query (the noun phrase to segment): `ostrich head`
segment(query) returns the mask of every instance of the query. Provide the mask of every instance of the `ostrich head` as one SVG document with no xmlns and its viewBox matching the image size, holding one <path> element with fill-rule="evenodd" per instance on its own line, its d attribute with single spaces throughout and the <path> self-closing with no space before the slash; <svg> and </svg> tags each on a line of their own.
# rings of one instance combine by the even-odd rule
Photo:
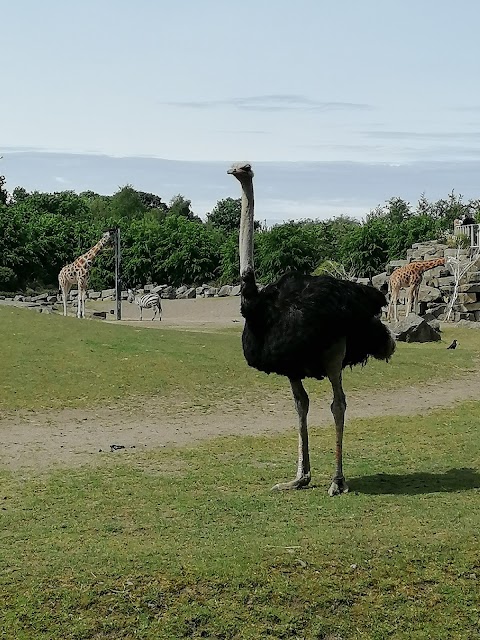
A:
<svg viewBox="0 0 480 640">
<path fill-rule="evenodd" d="M 128 293 L 127 300 L 129 303 L 133 303 L 134 301 L 135 296 L 133 291 L 132 289 L 128 289 Z"/>
<path fill-rule="evenodd" d="M 250 180 L 255 176 L 252 169 L 250 163 L 246 162 L 239 162 L 234 164 L 233 164 L 231 168 L 227 171 L 227 173 L 236 177 L 241 183 L 245 180 Z"/>
</svg>

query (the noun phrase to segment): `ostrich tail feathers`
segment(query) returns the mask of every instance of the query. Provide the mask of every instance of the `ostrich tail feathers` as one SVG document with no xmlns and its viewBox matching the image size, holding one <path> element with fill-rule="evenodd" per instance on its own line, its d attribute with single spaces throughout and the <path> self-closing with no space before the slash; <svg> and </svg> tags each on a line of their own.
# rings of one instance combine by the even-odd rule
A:
<svg viewBox="0 0 480 640">
<path fill-rule="evenodd" d="M 396 348 L 396 342 L 389 328 L 378 318 L 373 318 L 367 332 L 367 338 L 369 341 L 369 349 L 371 354 L 375 359 L 389 361 Z"/>
<path fill-rule="evenodd" d="M 377 317 L 373 317 L 369 321 L 360 324 L 348 333 L 347 340 L 347 348 L 344 365 L 366 364 L 370 356 L 380 360 L 389 361 L 395 350 L 396 346 L 395 340 L 387 326 Z"/>
</svg>

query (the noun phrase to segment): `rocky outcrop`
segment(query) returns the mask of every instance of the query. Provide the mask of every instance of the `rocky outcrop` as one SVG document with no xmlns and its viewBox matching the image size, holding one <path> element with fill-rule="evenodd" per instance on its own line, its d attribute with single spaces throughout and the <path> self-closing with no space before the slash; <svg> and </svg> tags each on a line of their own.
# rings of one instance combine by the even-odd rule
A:
<svg viewBox="0 0 480 640">
<path fill-rule="evenodd" d="M 397 341 L 406 342 L 435 342 L 441 340 L 440 327 L 438 321 L 429 322 L 415 314 L 409 314 L 409 316 L 401 320 L 392 326 L 391 329 Z"/>
<path fill-rule="evenodd" d="M 405 260 L 396 260 L 388 263 L 385 271 L 372 277 L 372 285 L 387 294 L 389 277 L 395 269 L 413 261 L 433 259 L 443 257 L 458 257 L 462 267 L 472 263 L 460 281 L 457 296 L 450 319 L 454 321 L 466 320 L 471 321 L 480 321 L 480 258 L 472 261 L 472 249 L 450 249 L 444 244 L 434 241 L 413 244 L 411 249 L 407 250 L 407 256 Z M 449 266 L 439 266 L 424 273 L 419 293 L 419 315 L 428 320 L 445 320 L 448 307 L 454 291 L 455 280 Z M 405 311 L 407 291 L 401 290 L 398 300 L 398 310 L 400 317 Z"/>
</svg>

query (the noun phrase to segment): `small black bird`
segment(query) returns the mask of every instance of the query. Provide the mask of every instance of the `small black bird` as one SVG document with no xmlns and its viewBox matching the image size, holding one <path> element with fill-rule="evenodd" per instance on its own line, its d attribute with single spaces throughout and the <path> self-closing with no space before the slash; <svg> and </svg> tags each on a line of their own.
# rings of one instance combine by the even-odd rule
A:
<svg viewBox="0 0 480 640">
<path fill-rule="evenodd" d="M 452 343 L 446 348 L 448 349 L 455 349 L 457 346 L 457 340 L 454 339 Z"/>
</svg>

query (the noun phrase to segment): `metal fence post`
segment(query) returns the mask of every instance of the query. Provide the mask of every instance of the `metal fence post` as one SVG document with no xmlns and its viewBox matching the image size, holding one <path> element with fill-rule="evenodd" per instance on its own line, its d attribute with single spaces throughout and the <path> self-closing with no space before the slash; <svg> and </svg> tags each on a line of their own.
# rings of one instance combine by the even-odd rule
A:
<svg viewBox="0 0 480 640">
<path fill-rule="evenodd" d="M 116 319 L 121 321 L 121 292 L 122 288 L 121 283 L 121 251 L 120 232 L 120 228 L 116 226 L 115 235 L 115 280 L 116 302 Z"/>
</svg>

